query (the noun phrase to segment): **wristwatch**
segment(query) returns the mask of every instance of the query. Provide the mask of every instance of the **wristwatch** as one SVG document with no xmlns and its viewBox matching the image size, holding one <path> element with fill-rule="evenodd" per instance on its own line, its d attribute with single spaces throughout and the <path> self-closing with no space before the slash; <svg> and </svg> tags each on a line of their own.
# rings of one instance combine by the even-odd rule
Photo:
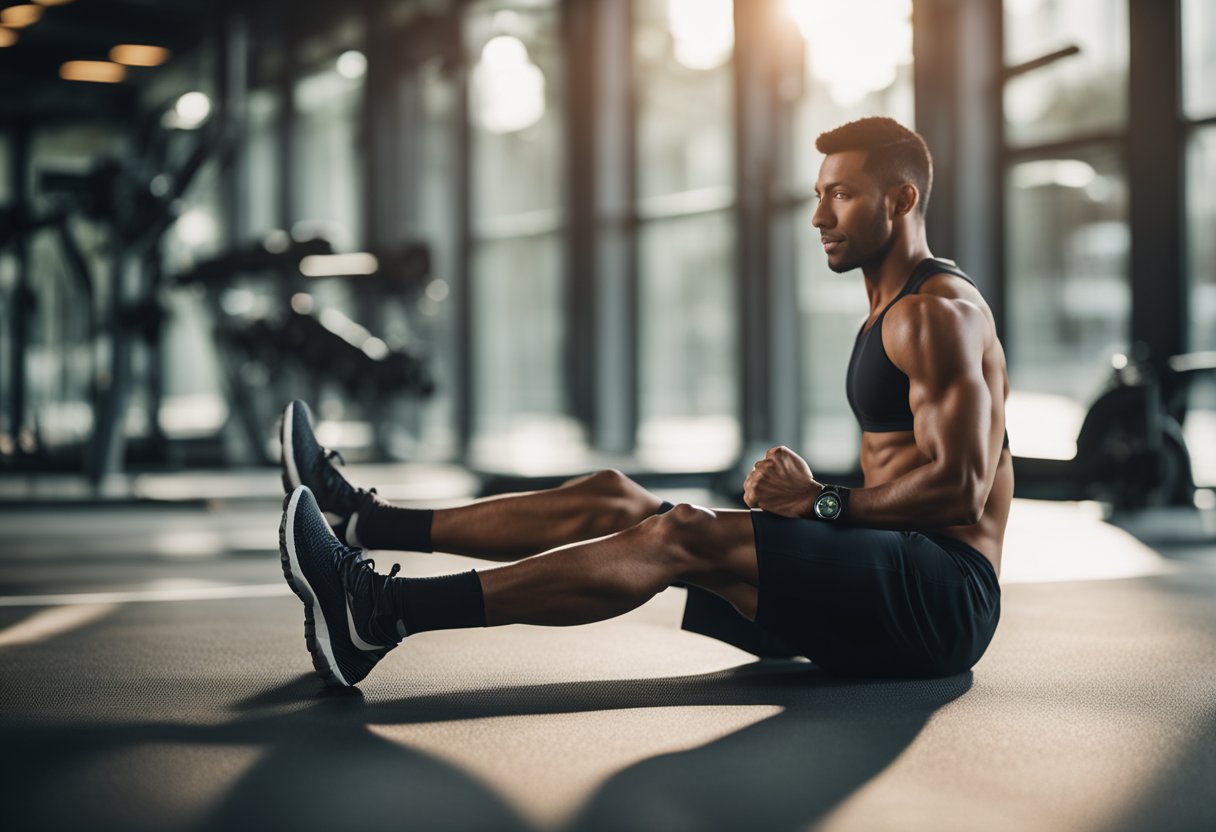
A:
<svg viewBox="0 0 1216 832">
<path fill-rule="evenodd" d="M 813 511 L 816 518 L 827 521 L 837 521 L 843 514 L 847 507 L 849 495 L 849 489 L 843 486 L 831 485 L 824 485 L 820 493 L 813 503 Z"/>
</svg>

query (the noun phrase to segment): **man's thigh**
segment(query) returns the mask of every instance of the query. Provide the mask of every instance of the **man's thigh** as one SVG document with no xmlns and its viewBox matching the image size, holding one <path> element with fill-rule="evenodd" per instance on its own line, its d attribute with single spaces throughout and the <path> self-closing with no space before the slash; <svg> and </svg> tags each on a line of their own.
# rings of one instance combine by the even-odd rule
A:
<svg viewBox="0 0 1216 832">
<path fill-rule="evenodd" d="M 977 593 L 967 565 L 928 537 L 915 533 L 842 526 L 808 520 L 783 518 L 758 511 L 754 516 L 759 576 L 756 623 L 826 668 L 869 675 L 931 675 L 968 668 L 986 646 L 996 622 L 993 611 Z"/>
</svg>

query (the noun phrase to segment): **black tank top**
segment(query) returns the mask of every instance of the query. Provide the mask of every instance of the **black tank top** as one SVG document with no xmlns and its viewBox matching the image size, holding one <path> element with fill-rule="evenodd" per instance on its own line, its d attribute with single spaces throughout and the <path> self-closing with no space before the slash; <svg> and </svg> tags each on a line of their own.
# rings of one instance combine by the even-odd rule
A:
<svg viewBox="0 0 1216 832">
<path fill-rule="evenodd" d="M 882 326 L 885 316 L 894 304 L 909 294 L 915 294 L 929 277 L 943 273 L 954 275 L 975 286 L 974 281 L 950 261 L 927 258 L 917 265 L 901 291 L 879 314 L 870 328 L 866 331 L 864 323 L 857 337 L 848 367 L 846 387 L 848 401 L 863 431 L 872 432 L 913 431 L 913 416 L 909 404 L 909 378 L 890 361 L 882 342 Z M 1004 447 L 1008 447 L 1008 435 L 1006 431 Z"/>
</svg>

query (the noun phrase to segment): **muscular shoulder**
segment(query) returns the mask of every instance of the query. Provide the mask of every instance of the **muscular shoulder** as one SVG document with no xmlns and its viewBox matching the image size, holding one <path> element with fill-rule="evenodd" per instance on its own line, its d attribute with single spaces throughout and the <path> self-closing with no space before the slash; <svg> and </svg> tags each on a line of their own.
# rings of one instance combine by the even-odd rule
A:
<svg viewBox="0 0 1216 832">
<path fill-rule="evenodd" d="M 992 330 L 987 312 L 969 299 L 923 293 L 905 297 L 891 308 L 886 317 L 883 330 L 883 344 L 891 361 L 910 378 L 949 377 L 963 372 L 979 370 Z"/>
</svg>

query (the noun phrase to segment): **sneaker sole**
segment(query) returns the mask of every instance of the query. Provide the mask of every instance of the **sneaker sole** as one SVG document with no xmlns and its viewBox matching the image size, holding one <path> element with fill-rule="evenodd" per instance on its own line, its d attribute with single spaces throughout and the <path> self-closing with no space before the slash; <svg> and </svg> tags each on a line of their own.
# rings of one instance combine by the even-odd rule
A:
<svg viewBox="0 0 1216 832">
<path fill-rule="evenodd" d="M 290 402 L 280 417 L 279 430 L 281 449 L 280 457 L 281 463 L 281 480 L 285 493 L 289 495 L 303 483 L 295 462 L 293 444 L 293 433 L 295 402 Z M 345 519 L 336 513 L 322 510 L 332 529 Z M 338 535 L 341 540 L 349 545 L 360 546 L 356 539 L 348 533 L 345 537 Z M 310 427 L 313 421 L 309 418 Z"/>
<path fill-rule="evenodd" d="M 279 530 L 279 539 L 282 569 L 287 583 L 305 606 L 305 641 L 316 671 L 328 685 L 351 687 L 342 675 L 338 667 L 330 642 L 328 626 L 323 612 L 314 592 L 304 576 L 296 551 L 294 532 L 294 517 L 301 492 L 295 490 L 284 499 L 284 511 Z M 319 620 L 320 628 L 315 625 Z"/>
<path fill-rule="evenodd" d="M 287 405 L 281 417 L 280 428 L 282 483 L 287 494 L 289 494 L 302 484 L 294 461 L 293 438 L 293 428 L 295 403 L 293 402 Z"/>
</svg>

